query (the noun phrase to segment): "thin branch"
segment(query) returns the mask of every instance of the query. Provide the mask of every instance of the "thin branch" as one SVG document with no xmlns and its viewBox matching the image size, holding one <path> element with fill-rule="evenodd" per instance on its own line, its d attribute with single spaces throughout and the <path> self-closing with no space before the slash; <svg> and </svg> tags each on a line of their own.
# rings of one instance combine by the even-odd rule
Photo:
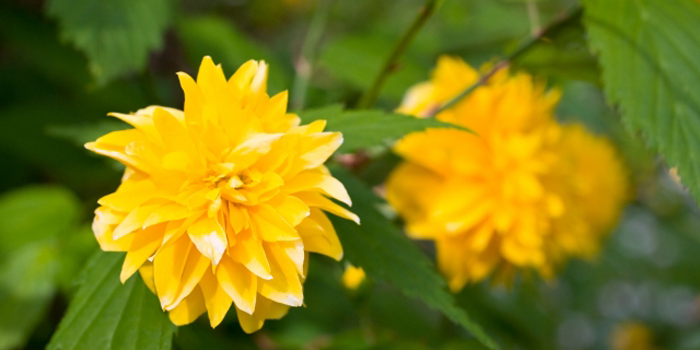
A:
<svg viewBox="0 0 700 350">
<path fill-rule="evenodd" d="M 474 91 L 475 89 L 484 84 L 495 74 L 500 70 L 510 65 L 515 60 L 528 51 L 544 38 L 555 35 L 569 24 L 579 19 L 582 14 L 582 8 L 578 7 L 558 17 L 542 30 L 524 41 L 515 51 L 497 63 L 486 73 L 480 77 L 476 83 L 468 87 L 455 97 L 436 110 L 429 114 L 429 116 L 434 116 L 452 107 Z"/>
<path fill-rule="evenodd" d="M 421 9 L 411 25 L 401 38 L 385 62 L 378 74 L 375 78 L 370 88 L 362 96 L 358 104 L 358 108 L 362 109 L 371 107 L 375 104 L 381 90 L 388 78 L 398 65 L 398 61 L 403 55 L 414 38 L 428 20 L 436 10 L 442 2 L 442 0 L 428 0 Z"/>
<path fill-rule="evenodd" d="M 295 63 L 296 74 L 292 90 L 291 103 L 292 109 L 297 110 L 303 109 L 305 102 L 310 80 L 313 73 L 317 50 L 333 6 L 335 0 L 320 0 L 317 8 L 315 11 L 310 24 L 299 55 Z"/>
<path fill-rule="evenodd" d="M 539 11 L 535 0 L 527 0 L 526 4 L 530 25 L 531 31 L 531 35 L 536 35 L 540 30 L 540 20 Z"/>
</svg>

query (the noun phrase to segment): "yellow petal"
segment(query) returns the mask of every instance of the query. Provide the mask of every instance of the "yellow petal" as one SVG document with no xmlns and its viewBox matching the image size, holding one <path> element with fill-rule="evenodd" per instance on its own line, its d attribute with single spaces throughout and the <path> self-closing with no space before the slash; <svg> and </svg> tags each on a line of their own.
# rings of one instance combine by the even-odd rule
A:
<svg viewBox="0 0 700 350">
<path fill-rule="evenodd" d="M 122 284 L 145 263 L 153 254 L 160 245 L 162 241 L 164 226 L 162 223 L 161 225 L 152 226 L 146 229 L 135 233 L 133 241 L 129 248 L 122 266 L 120 277 Z"/>
<path fill-rule="evenodd" d="M 360 219 L 357 215 L 328 199 L 322 195 L 318 193 L 310 192 L 301 192 L 294 194 L 298 197 L 308 205 L 313 207 L 317 207 L 324 210 L 343 218 L 354 221 L 355 223 L 360 224 Z"/>
<path fill-rule="evenodd" d="M 223 228 L 217 220 L 209 217 L 203 217 L 198 221 L 191 225 L 187 230 L 190 238 L 200 252 L 205 256 L 210 259 L 214 265 L 218 265 L 228 245 L 226 234 Z"/>
<path fill-rule="evenodd" d="M 156 294 L 154 278 L 154 271 L 152 262 L 147 261 L 139 268 L 139 272 L 143 281 L 152 293 Z"/>
<path fill-rule="evenodd" d="M 169 203 L 160 207 L 153 211 L 149 217 L 145 220 L 142 226 L 146 228 L 153 225 L 170 221 L 175 221 L 187 218 L 191 213 L 188 208 L 179 204 L 175 203 Z"/>
<path fill-rule="evenodd" d="M 259 61 L 258 67 L 251 83 L 251 90 L 254 92 L 266 92 L 267 82 L 268 67 L 265 61 Z"/>
<path fill-rule="evenodd" d="M 312 208 L 310 216 L 306 219 L 297 227 L 304 243 L 304 247 L 306 251 L 313 252 L 325 255 L 339 261 L 343 256 L 343 251 L 342 246 L 338 238 L 335 230 L 331 223 L 322 211 L 316 208 Z"/>
<path fill-rule="evenodd" d="M 181 236 L 181 237 L 159 249 L 153 260 L 154 268 L 155 285 L 162 307 L 164 308 L 171 304 L 177 296 L 180 286 L 180 282 L 190 249 L 196 249 L 187 236 Z"/>
<path fill-rule="evenodd" d="M 304 266 L 305 262 L 305 253 L 303 243 L 301 239 L 300 239 L 295 241 L 277 242 L 277 245 L 282 249 L 289 259 L 295 266 L 299 275 L 303 277 L 305 276 Z"/>
<path fill-rule="evenodd" d="M 146 136 L 141 131 L 134 129 L 115 131 L 101 137 L 94 142 L 89 142 L 85 144 L 86 148 L 94 152 L 114 159 L 127 166 L 146 171 L 150 169 L 149 165 L 141 159 L 128 152 L 128 147 L 136 142 L 143 142 L 147 140 Z"/>
<path fill-rule="evenodd" d="M 185 115 L 185 120 L 188 126 L 193 127 L 191 126 L 201 125 L 201 109 L 204 102 L 204 98 L 201 90 L 192 77 L 185 73 L 181 72 L 177 73 L 181 87 L 185 95 L 184 109 Z"/>
<path fill-rule="evenodd" d="M 119 187 L 116 192 L 103 197 L 98 200 L 99 204 L 111 209 L 122 212 L 131 212 L 147 200 L 153 198 L 156 191 L 156 187 L 152 180 L 145 180 L 141 181 L 127 181 L 122 183 Z"/>
<path fill-rule="evenodd" d="M 301 306 L 303 302 L 303 295 L 301 282 L 297 271 L 293 263 L 281 248 L 276 243 L 268 243 L 265 250 L 270 263 L 272 279 L 268 280 L 258 279 L 258 292 L 263 296 L 273 301 L 287 305 L 294 306 Z"/>
<path fill-rule="evenodd" d="M 153 119 L 154 126 L 160 135 L 164 149 L 175 151 L 182 151 L 192 156 L 196 156 L 197 154 L 196 146 L 193 141 L 190 134 L 183 123 L 184 121 L 179 119 L 170 111 L 163 108 L 158 108 L 154 110 Z"/>
<path fill-rule="evenodd" d="M 285 134 L 279 133 L 270 134 L 264 133 L 259 133 L 253 135 L 237 146 L 229 155 L 226 159 L 235 163 L 235 170 L 240 171 L 246 169 L 252 165 L 263 155 L 267 154 L 270 150 L 274 142 L 280 139 Z"/>
<path fill-rule="evenodd" d="M 277 212 L 292 226 L 297 226 L 304 218 L 308 217 L 310 210 L 308 205 L 304 201 L 293 195 L 280 196 L 282 198 L 271 202 Z"/>
<path fill-rule="evenodd" d="M 264 326 L 265 319 L 255 314 L 249 314 L 239 309 L 236 309 L 238 320 L 241 327 L 248 335 L 255 332 L 262 328 L 263 324 Z"/>
<path fill-rule="evenodd" d="M 113 232 L 116 227 L 123 219 L 125 215 L 105 207 L 100 207 L 95 210 L 95 218 L 93 219 L 92 228 L 95 236 L 101 248 L 106 251 L 127 251 L 129 248 L 134 238 L 134 235 L 123 237 L 118 240 L 113 240 Z"/>
<path fill-rule="evenodd" d="M 335 132 L 323 132 L 312 134 L 307 136 L 305 142 L 307 143 L 305 152 L 301 155 L 301 159 L 303 162 L 302 169 L 312 169 L 320 166 L 339 148 L 343 141 L 343 137 L 341 133 Z"/>
<path fill-rule="evenodd" d="M 179 284 L 178 291 L 173 302 L 166 306 L 166 310 L 170 310 L 177 306 L 181 301 L 191 293 L 200 281 L 205 272 L 208 270 L 211 265 L 210 260 L 201 254 L 195 249 L 190 249 L 186 259 L 185 265 Z"/>
<path fill-rule="evenodd" d="M 231 250 L 230 255 L 234 261 L 241 263 L 250 271 L 259 277 L 265 279 L 270 279 L 272 278 L 270 266 L 265 252 L 262 247 L 262 241 L 256 237 L 249 231 L 243 231 L 236 236 L 237 240 L 235 245 L 230 248 Z"/>
<path fill-rule="evenodd" d="M 279 319 L 285 316 L 289 310 L 289 306 L 272 301 L 260 295 L 258 304 L 254 313 L 250 315 L 238 309 L 237 310 L 238 319 L 241 326 L 244 331 L 249 334 L 261 329 L 266 319 Z"/>
<path fill-rule="evenodd" d="M 315 189 L 350 206 L 352 203 L 347 191 L 342 183 L 331 175 L 315 169 L 305 171 L 298 174 L 292 179 L 285 184 L 285 189 L 288 193 L 293 194 L 298 192 L 311 190 Z"/>
<path fill-rule="evenodd" d="M 255 228 L 255 232 L 265 241 L 271 242 L 282 241 L 287 241 L 299 239 L 299 236 L 296 230 L 278 213 L 270 205 L 262 204 L 249 211 L 250 216 Z"/>
<path fill-rule="evenodd" d="M 214 328 L 219 325 L 232 305 L 232 298 L 224 291 L 211 271 L 212 270 L 207 270 L 200 283 L 201 290 L 205 300 L 205 304 L 210 321 L 211 328 Z"/>
<path fill-rule="evenodd" d="M 160 141 L 159 135 L 155 129 L 152 116 L 143 113 L 131 114 L 109 113 L 109 115 L 117 118 L 131 125 L 142 132 L 149 136 L 152 140 L 156 141 Z"/>
<path fill-rule="evenodd" d="M 240 90 L 242 90 L 249 85 L 258 69 L 258 62 L 254 60 L 249 60 L 239 67 L 235 73 L 231 77 L 227 83 L 232 84 Z"/>
<path fill-rule="evenodd" d="M 153 204 L 151 205 L 143 205 L 135 209 L 125 217 L 123 221 L 116 227 L 113 233 L 113 238 L 116 240 L 134 231 L 142 228 L 145 222 L 151 215 L 155 211 L 163 204 Z"/>
<path fill-rule="evenodd" d="M 221 286 L 232 299 L 237 308 L 251 315 L 255 309 L 257 292 L 257 277 L 241 264 L 234 261 L 229 256 L 224 256 L 216 272 L 216 276 Z"/>
<path fill-rule="evenodd" d="M 201 288 L 198 287 L 174 309 L 169 312 L 169 319 L 177 326 L 181 326 L 189 324 L 196 320 L 202 314 L 207 311 L 203 294 Z"/>
</svg>

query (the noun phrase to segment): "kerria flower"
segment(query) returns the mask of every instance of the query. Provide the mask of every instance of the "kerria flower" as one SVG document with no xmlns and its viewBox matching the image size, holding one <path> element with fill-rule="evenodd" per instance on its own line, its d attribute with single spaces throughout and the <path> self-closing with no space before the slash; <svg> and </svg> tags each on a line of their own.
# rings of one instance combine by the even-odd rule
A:
<svg viewBox="0 0 700 350">
<path fill-rule="evenodd" d="M 643 324 L 635 322 L 628 322 L 619 324 L 614 327 L 609 340 L 610 349 L 615 350 L 659 350 L 659 348 L 654 345 L 654 334 L 650 328 Z"/>
<path fill-rule="evenodd" d="M 466 283 L 479 281 L 494 273 L 494 281 L 509 282 L 517 268 L 533 268 L 546 277 L 552 277 L 555 266 L 570 256 L 591 256 L 600 245 L 600 237 L 615 224 L 626 197 L 626 179 L 622 165 L 608 140 L 589 134 L 581 125 L 561 126 L 552 117 L 561 93 L 556 90 L 547 90 L 545 84 L 524 73 L 511 74 L 502 69 L 483 86 L 479 87 L 455 106 L 438 114 L 436 119 L 470 128 L 475 134 L 455 129 L 433 129 L 407 135 L 395 145 L 394 150 L 405 159 L 390 176 L 387 182 L 387 199 L 406 222 L 407 233 L 413 238 L 435 240 L 438 264 L 453 290 L 460 290 Z M 425 117 L 478 80 L 479 72 L 457 58 L 441 57 L 430 81 L 417 85 L 408 92 L 398 112 Z"/>
<path fill-rule="evenodd" d="M 342 282 L 345 287 L 350 290 L 355 290 L 359 288 L 361 284 L 365 281 L 366 277 L 366 272 L 360 267 L 356 267 L 351 265 L 347 265 L 345 269 L 342 276 Z"/>
<path fill-rule="evenodd" d="M 100 199 L 93 225 L 95 235 L 103 251 L 127 251 L 120 278 L 124 282 L 138 270 L 176 325 L 188 324 L 207 311 L 212 328 L 219 324 L 233 304 L 240 324 L 247 333 L 261 328 L 266 319 L 277 319 L 285 315 L 290 306 L 300 306 L 303 302 L 302 286 L 307 272 L 307 254 L 312 251 L 340 260 L 343 252 L 335 231 L 324 211 L 358 222 L 358 217 L 328 198 L 333 198 L 350 205 L 350 199 L 344 186 L 322 165 L 343 142 L 341 133 L 323 132 L 325 120 L 301 126 L 298 116 L 286 112 L 287 92 L 270 97 L 266 93 L 267 67 L 266 62 L 247 61 L 227 81 L 221 67 L 204 57 L 196 81 L 184 73 L 177 73 L 185 96 L 184 111 L 152 105 L 133 114 L 110 114 L 132 125 L 133 129 L 113 132 L 85 145 L 92 151 L 115 159 L 127 166 L 121 184 L 115 192 Z"/>
</svg>

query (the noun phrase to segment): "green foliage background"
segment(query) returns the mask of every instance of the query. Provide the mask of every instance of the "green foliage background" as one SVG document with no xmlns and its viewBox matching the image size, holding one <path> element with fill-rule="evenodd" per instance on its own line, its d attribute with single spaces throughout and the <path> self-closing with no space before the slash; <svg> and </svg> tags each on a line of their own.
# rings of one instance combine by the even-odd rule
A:
<svg viewBox="0 0 700 350">
<path fill-rule="evenodd" d="M 658 349 L 700 349 L 700 216 L 696 204 L 700 194 L 700 3 L 695 0 L 491 0 L 445 0 L 412 41 L 380 92 L 375 110 L 354 110 L 363 92 L 368 91 L 389 54 L 419 12 L 425 0 L 45 0 L 0 0 L 0 350 L 9 349 L 412 349 L 607 349 L 615 326 L 635 320 L 652 328 Z M 364 162 L 350 171 L 335 164 L 332 171 L 348 188 L 363 226 L 334 221 L 346 251 L 346 263 L 364 267 L 370 279 L 357 291 L 347 291 L 339 284 L 344 265 L 313 255 L 305 291 L 305 307 L 294 309 L 281 321 L 269 321 L 261 331 L 249 336 L 240 331 L 233 313 L 213 331 L 205 320 L 175 330 L 138 276 L 119 284 L 120 254 L 99 252 L 89 224 L 98 198 L 116 189 L 121 172 L 119 165 L 86 152 L 81 144 L 126 125 L 105 115 L 109 112 L 130 112 L 151 104 L 179 107 L 184 101 L 174 72 L 194 73 L 203 55 L 211 55 L 230 74 L 247 59 L 265 59 L 270 65 L 270 93 L 289 89 L 293 108 L 305 120 L 328 119 L 328 129 L 344 132 L 343 152 L 362 151 Z M 582 121 L 594 132 L 612 137 L 628 163 L 635 198 L 595 261 L 571 261 L 555 281 L 545 282 L 534 277 L 518 278 L 512 288 L 492 287 L 487 280 L 452 296 L 434 267 L 434 247 L 423 242 L 411 242 L 402 235 L 399 223 L 371 188 L 382 183 L 399 158 L 386 149 L 391 141 L 411 131 L 446 126 L 429 119 L 409 119 L 392 113 L 408 87 L 427 78 L 439 54 L 459 55 L 476 67 L 503 58 L 543 25 L 580 6 L 585 12 L 517 57 L 513 66 L 545 78 L 565 92 L 557 113 L 563 122 Z M 677 167 L 686 190 L 668 175 L 669 167 Z"/>
</svg>

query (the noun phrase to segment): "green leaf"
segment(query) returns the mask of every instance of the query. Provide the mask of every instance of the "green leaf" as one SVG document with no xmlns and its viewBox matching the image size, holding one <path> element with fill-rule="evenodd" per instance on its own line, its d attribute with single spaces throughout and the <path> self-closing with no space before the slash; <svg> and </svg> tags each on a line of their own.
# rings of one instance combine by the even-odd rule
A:
<svg viewBox="0 0 700 350">
<path fill-rule="evenodd" d="M 45 313 L 54 295 L 56 283 L 56 274 L 58 269 L 57 252 L 54 245 L 43 242 L 28 245 L 5 256 L 6 262 L 0 266 L 0 349 L 16 349 L 22 347 L 30 334 Z"/>
<path fill-rule="evenodd" d="M 249 38 L 240 32 L 226 20 L 218 17 L 212 16 L 208 17 L 190 18 L 179 21 L 176 28 L 181 39 L 190 63 L 198 67 L 203 57 L 207 55 L 211 56 L 216 63 L 221 62 L 226 74 L 231 76 L 237 68 L 250 59 L 265 60 L 269 64 L 268 85 L 268 90 L 274 94 L 286 89 L 289 85 L 289 74 L 282 65 L 267 48 Z"/>
<path fill-rule="evenodd" d="M 161 47 L 163 34 L 170 20 L 173 0 L 113 0 L 107 1 L 85 0 L 50 0 L 47 4 L 47 13 L 59 22 L 62 39 L 73 44 L 88 57 L 90 70 L 99 86 L 123 74 L 142 70 L 146 65 L 149 53 Z"/>
<path fill-rule="evenodd" d="M 676 166 L 683 182 L 690 190 L 696 199 L 700 199 L 700 59 L 700 4 L 695 0 L 627 0 L 621 1 L 585 0 L 586 11 L 585 20 L 589 33 L 591 45 L 600 55 L 606 94 L 611 103 L 619 105 L 625 122 L 632 130 L 642 132 L 650 146 L 665 157 L 670 166 Z"/>
<path fill-rule="evenodd" d="M 20 189 L 9 192 L 0 197 L 0 250 L 5 251 L 12 251 L 19 248 L 28 243 L 56 237 L 74 227 L 79 217 L 80 209 L 80 203 L 73 193 L 61 187 L 53 186 L 34 186 Z"/>
<path fill-rule="evenodd" d="M 67 313 L 59 325 L 46 349 L 52 350 L 94 349 L 117 350 L 121 349 L 166 350 L 172 348 L 172 336 L 176 328 L 160 308 L 156 296 L 151 293 L 139 277 L 132 277 L 123 286 L 119 280 L 119 275 L 123 254 L 100 252 L 91 258 L 80 278 L 80 288 L 69 306 Z"/>
<path fill-rule="evenodd" d="M 392 284 L 408 296 L 418 298 L 431 307 L 440 310 L 443 314 L 469 331 L 483 344 L 490 349 L 498 349 L 497 344 L 489 338 L 479 325 L 473 322 L 464 310 L 456 306 L 453 296 L 447 291 L 444 279 L 438 275 L 429 259 L 377 210 L 377 206 L 384 204 L 374 193 L 361 182 L 341 169 L 334 168 L 334 175 L 345 185 L 353 200 L 353 211 L 361 218 L 361 225 L 332 217 L 333 222 L 343 246 L 346 258 L 355 266 L 361 266 L 370 277 Z"/>
<path fill-rule="evenodd" d="M 380 110 L 359 110 L 343 111 L 341 105 L 333 105 L 306 111 L 299 114 L 303 124 L 309 123 L 318 119 L 323 119 L 327 121 L 326 130 L 343 132 L 344 142 L 338 150 L 342 153 L 350 153 L 358 149 L 384 145 L 403 136 L 408 133 L 423 130 L 427 128 L 457 128 L 469 131 L 468 129 L 431 118 L 419 118 L 393 113 L 387 113 Z"/>
</svg>

